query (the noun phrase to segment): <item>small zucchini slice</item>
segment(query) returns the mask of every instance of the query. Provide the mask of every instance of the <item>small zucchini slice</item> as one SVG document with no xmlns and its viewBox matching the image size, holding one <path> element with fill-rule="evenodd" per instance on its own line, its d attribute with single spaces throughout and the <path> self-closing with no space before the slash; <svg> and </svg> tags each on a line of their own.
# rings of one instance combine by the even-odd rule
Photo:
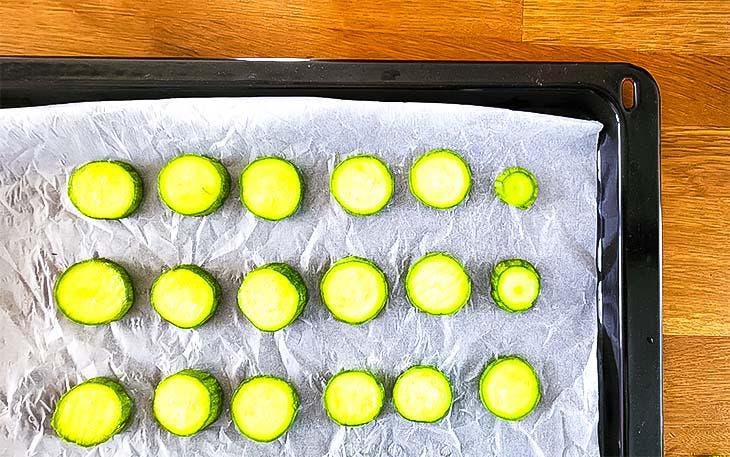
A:
<svg viewBox="0 0 730 457">
<path fill-rule="evenodd" d="M 79 262 L 66 269 L 57 280 L 54 287 L 54 298 L 60 311 L 71 320 L 80 324 L 91 325 L 105 324 L 119 319 L 124 316 L 132 305 L 134 298 L 134 294 L 131 279 L 123 267 L 107 259 L 97 258 Z"/>
<path fill-rule="evenodd" d="M 377 265 L 366 259 L 354 256 L 349 256 L 339 260 L 332 265 L 322 278 L 320 286 L 320 290 L 322 301 L 335 318 L 343 322 L 355 325 L 364 323 L 377 316 L 386 304 L 388 297 L 388 285 L 385 275 Z"/>
<path fill-rule="evenodd" d="M 299 398 L 294 388 L 285 380 L 270 376 L 261 375 L 250 378 L 241 383 L 233 395 L 231 405 L 231 415 L 236 426 L 242 434 L 252 440 L 259 442 L 270 442 L 280 437 L 289 429 L 296 417 L 299 406 Z"/>
<path fill-rule="evenodd" d="M 180 265 L 164 272 L 153 282 L 150 292 L 150 302 L 157 313 L 165 320 L 180 328 L 188 329 L 198 327 L 211 318 L 217 308 L 221 292 L 221 288 L 218 282 L 206 270 L 194 265 Z"/>
<path fill-rule="evenodd" d="M 406 419 L 417 422 L 432 423 L 441 420 L 448 412 L 452 404 L 453 396 L 451 384 L 447 376 L 436 367 L 418 365 L 410 368 L 397 377 L 393 390 L 393 403 L 397 412 Z"/>
<path fill-rule="evenodd" d="M 368 423 L 376 419 L 382 409 L 385 395 L 383 385 L 373 374 L 367 371 L 353 370 L 347 370 L 340 372 L 330 379 L 325 387 L 323 399 L 324 407 L 329 417 L 339 425 L 348 426 L 356 426 Z"/>
<path fill-rule="evenodd" d="M 294 164 L 287 160 L 276 157 L 263 157 L 255 160 L 245 167 L 241 175 L 240 198 L 245 207 L 256 216 L 266 220 L 277 221 L 293 215 L 300 206 L 303 194 L 303 181 L 300 173 Z"/>
<path fill-rule="evenodd" d="M 219 208 L 224 202 L 230 191 L 231 182 L 230 175 L 220 161 L 207 156 L 192 154 L 182 154 L 172 159 L 163 167 L 158 176 L 158 193 L 161 201 L 173 211 L 186 216 L 202 216 L 210 214 Z"/>
<path fill-rule="evenodd" d="M 308 299 L 308 292 L 305 284 L 299 273 L 292 267 L 284 263 L 271 263 L 259 267 L 246 274 L 238 291 L 237 298 L 239 308 L 247 319 L 261 331 L 272 332 L 282 329 L 290 324 L 301 314 Z"/>
<path fill-rule="evenodd" d="M 219 417 L 221 410 L 221 388 L 217 380 L 208 372 L 191 369 L 186 369 L 164 378 L 156 387 L 153 396 L 153 414 L 160 426 L 171 433 L 178 436 L 192 436 L 203 430 L 211 424 Z"/>
<path fill-rule="evenodd" d="M 67 191 L 71 203 L 85 216 L 96 219 L 121 219 L 133 213 L 138 208 L 143 196 L 143 186 L 141 177 L 132 165 L 119 161 L 94 161 L 85 164 L 75 169 L 69 178 Z"/>
<path fill-rule="evenodd" d="M 497 196 L 505 203 L 514 207 L 525 210 L 530 208 L 534 203 L 538 196 L 538 183 L 534 174 L 524 168 L 518 167 L 510 167 L 501 172 L 494 182 L 494 190 Z"/>
<path fill-rule="evenodd" d="M 425 205 L 437 209 L 448 209 L 456 206 L 465 200 L 472 186 L 472 180 L 470 168 L 464 160 L 455 151 L 447 149 L 436 149 L 428 152 L 418 158 L 411 167 L 409 175 L 409 186 L 412 194 Z"/>
<path fill-rule="evenodd" d="M 539 295 L 541 287 L 541 279 L 539 273 L 530 262 L 520 259 L 508 259 L 498 263 L 492 271 L 490 280 L 491 286 L 491 295 L 496 304 L 501 308 L 510 312 L 523 312 L 532 308 Z"/>
<path fill-rule="evenodd" d="M 357 155 L 348 158 L 338 164 L 333 171 L 330 181 L 330 189 L 333 196 L 343 209 L 352 215 L 367 216 L 375 214 L 382 210 L 392 198 L 394 191 L 394 178 L 386 164 L 378 158 L 371 155 Z"/>
<path fill-rule="evenodd" d="M 441 252 L 434 252 L 426 255 L 417 261 L 410 267 L 406 276 L 405 285 L 406 293 L 410 302 L 418 309 L 428 314 L 435 315 L 448 315 L 456 313 L 468 302 L 471 294 L 471 281 L 462 264 L 449 254 Z"/>
<path fill-rule="evenodd" d="M 539 378 L 531 365 L 522 358 L 514 356 L 496 358 L 486 366 L 481 375 L 479 383 L 479 392 L 481 400 L 486 409 L 499 418 L 514 421 L 522 419 L 531 413 L 537 406 L 541 397 L 541 390 Z"/>
<path fill-rule="evenodd" d="M 67 391 L 56 403 L 51 420 L 51 427 L 61 439 L 86 447 L 98 445 L 110 439 L 115 435 L 125 429 L 131 420 L 133 405 L 132 400 L 119 382 L 105 377 L 97 377 L 79 384 Z"/>
</svg>

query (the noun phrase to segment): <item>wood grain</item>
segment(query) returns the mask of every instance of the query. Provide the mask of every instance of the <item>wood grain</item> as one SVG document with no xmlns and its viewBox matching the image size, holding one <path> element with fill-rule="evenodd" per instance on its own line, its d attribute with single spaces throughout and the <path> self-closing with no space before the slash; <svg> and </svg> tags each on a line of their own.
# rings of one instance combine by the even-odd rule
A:
<svg viewBox="0 0 730 457">
<path fill-rule="evenodd" d="M 362 0 L 160 0 L 153 2 L 138 0 L 3 0 L 0 6 L 0 54 L 27 55 L 74 55 L 204 57 L 276 56 L 330 58 L 597 61 L 627 61 L 646 67 L 659 82 L 662 98 L 662 171 L 664 256 L 665 442 L 667 456 L 730 455 L 730 73 L 730 0 L 608 0 L 600 2 L 573 0 L 474 1 Z"/>
</svg>

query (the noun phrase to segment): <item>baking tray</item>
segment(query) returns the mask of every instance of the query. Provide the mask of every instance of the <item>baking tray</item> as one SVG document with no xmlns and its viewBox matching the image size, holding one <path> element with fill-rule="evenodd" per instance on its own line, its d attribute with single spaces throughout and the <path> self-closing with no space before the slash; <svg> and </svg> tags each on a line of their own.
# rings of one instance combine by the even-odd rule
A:
<svg viewBox="0 0 730 457">
<path fill-rule="evenodd" d="M 662 456 L 661 259 L 659 172 L 659 94 L 657 84 L 645 70 L 625 63 L 540 63 L 323 61 L 291 59 L 253 59 L 205 60 L 33 58 L 0 58 L 0 108 L 21 107 L 88 101 L 171 98 L 176 97 L 314 96 L 359 100 L 438 102 L 488 106 L 597 120 L 605 125 L 599 140 L 598 183 L 597 267 L 599 282 L 598 304 L 599 442 L 603 456 Z M 628 77 L 635 91 L 635 107 L 626 110 L 621 101 L 621 84 Z"/>
</svg>

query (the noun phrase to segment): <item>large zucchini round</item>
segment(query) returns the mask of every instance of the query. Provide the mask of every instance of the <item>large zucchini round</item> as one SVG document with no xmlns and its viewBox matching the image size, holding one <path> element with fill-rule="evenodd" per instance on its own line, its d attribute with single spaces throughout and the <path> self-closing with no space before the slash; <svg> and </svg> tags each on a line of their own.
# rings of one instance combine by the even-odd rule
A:
<svg viewBox="0 0 730 457">
<path fill-rule="evenodd" d="M 471 280 L 460 262 L 450 255 L 442 252 L 432 252 L 417 260 L 409 269 L 405 281 L 405 287 L 408 299 L 416 308 L 428 314 L 435 315 L 447 315 L 457 313 L 468 301 L 471 294 Z"/>
<path fill-rule="evenodd" d="M 75 169 L 70 176 L 67 190 L 70 201 L 82 214 L 95 219 L 120 219 L 133 213 L 142 201 L 143 191 L 142 179 L 132 165 L 119 161 L 94 161 L 85 164 Z"/>
<path fill-rule="evenodd" d="M 308 299 L 308 292 L 305 284 L 299 273 L 290 266 L 284 263 L 271 263 L 254 269 L 245 276 L 238 291 L 237 298 L 239 308 L 247 319 L 260 330 L 268 332 L 277 331 L 289 325 L 301 314 Z"/>
<path fill-rule="evenodd" d="M 333 171 L 330 181 L 330 187 L 331 193 L 344 210 L 353 215 L 366 216 L 375 214 L 382 210 L 392 198 L 394 190 L 394 178 L 387 166 L 383 161 L 373 155 L 356 155 L 348 158 L 338 164 Z"/>
<path fill-rule="evenodd" d="M 161 201 L 172 210 L 180 214 L 188 216 L 202 216 L 210 214 L 222 205 L 229 194 L 231 182 L 229 174 L 221 162 L 216 159 L 202 155 L 190 154 L 183 154 L 172 159 L 163 167 L 158 176 L 158 191 Z"/>
<path fill-rule="evenodd" d="M 321 299 L 324 304 L 336 319 L 354 325 L 365 323 L 377 316 L 386 304 L 388 297 L 388 286 L 385 275 L 379 267 L 369 260 L 360 257 L 350 256 L 339 260 L 332 265 L 322 278 L 320 286 Z"/>
<path fill-rule="evenodd" d="M 522 358 L 514 356 L 496 358 L 486 366 L 482 373 L 479 383 L 479 390 L 480 398 L 485 408 L 499 418 L 513 421 L 522 419 L 531 413 L 537 406 L 541 397 L 539 378 L 531 365 Z"/>
<path fill-rule="evenodd" d="M 263 157 L 255 160 L 245 167 L 241 174 L 240 191 L 240 198 L 245 207 L 256 216 L 266 220 L 277 221 L 293 215 L 300 206 L 304 189 L 301 174 L 294 164 L 287 160 L 276 157 Z"/>
<path fill-rule="evenodd" d="M 221 409 L 221 388 L 218 382 L 210 373 L 192 369 L 186 369 L 167 377 L 160 382 L 155 389 L 153 399 L 153 414 L 158 423 L 165 429 L 174 435 L 183 436 L 192 436 L 212 424 L 219 416 Z"/>
<path fill-rule="evenodd" d="M 54 298 L 60 311 L 70 319 L 80 324 L 91 325 L 105 324 L 119 319 L 125 315 L 132 305 L 134 298 L 134 294 L 130 277 L 123 267 L 107 259 L 97 258 L 76 263 L 65 270 L 57 280 L 54 287 Z"/>
<path fill-rule="evenodd" d="M 409 185 L 411 192 L 419 201 L 428 206 L 437 209 L 448 209 L 456 206 L 465 200 L 472 186 L 472 180 L 470 168 L 464 160 L 454 151 L 447 149 L 435 149 L 419 157 L 412 166 L 409 173 Z"/>
<path fill-rule="evenodd" d="M 348 426 L 354 426 L 363 425 L 376 419 L 382 409 L 385 395 L 383 386 L 373 374 L 367 371 L 355 370 L 347 370 L 340 372 L 330 379 L 325 388 L 323 399 L 325 409 L 329 417 L 339 425 Z"/>
<path fill-rule="evenodd" d="M 397 377 L 393 390 L 393 403 L 397 412 L 406 419 L 417 422 L 434 423 L 445 417 L 451 406 L 453 398 L 452 388 L 448 377 L 435 367 L 418 365 L 410 368 Z"/>
<path fill-rule="evenodd" d="M 77 385 L 65 393 L 56 403 L 51 420 L 51 427 L 60 438 L 84 447 L 94 446 L 105 442 L 124 429 L 130 422 L 132 415 L 133 404 L 131 399 L 119 382 L 105 377 L 97 377 Z"/>
<path fill-rule="evenodd" d="M 235 425 L 242 434 L 255 441 L 262 442 L 270 442 L 282 436 L 291 426 L 297 414 L 299 405 L 299 398 L 294 388 L 287 382 L 282 379 L 270 376 L 256 376 L 243 381 L 233 394 L 231 405 L 231 414 Z"/>
<path fill-rule="evenodd" d="M 214 313 L 218 305 L 221 289 L 217 281 L 206 270 L 194 265 L 180 265 L 164 272 L 153 282 L 150 293 L 150 300 L 153 307 L 163 319 L 178 327 L 187 329 L 198 327 L 207 321 Z"/>
</svg>

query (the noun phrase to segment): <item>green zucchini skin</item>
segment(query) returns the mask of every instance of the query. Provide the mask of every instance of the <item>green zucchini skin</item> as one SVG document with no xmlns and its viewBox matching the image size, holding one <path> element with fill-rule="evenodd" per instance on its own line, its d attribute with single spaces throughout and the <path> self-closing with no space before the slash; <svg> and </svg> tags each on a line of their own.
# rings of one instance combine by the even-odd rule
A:
<svg viewBox="0 0 730 457">
<path fill-rule="evenodd" d="M 360 426 L 374 421 L 381 415 L 385 400 L 385 390 L 384 386 L 378 377 L 374 375 L 371 371 L 354 369 L 348 369 L 346 370 L 342 370 L 330 378 L 325 386 L 323 398 L 323 406 L 329 418 L 335 423 L 341 426 L 354 427 Z M 337 377 L 347 373 L 364 373 L 370 376 L 376 383 L 381 395 L 381 404 L 379 409 L 374 416 L 367 421 L 359 424 L 348 424 L 342 423 L 331 414 L 326 404 L 326 395 L 327 389 L 334 379 L 335 380 Z"/>
<path fill-rule="evenodd" d="M 357 256 L 346 256 L 333 263 L 322 278 L 320 282 L 320 297 L 321 301 L 330 312 L 334 319 L 341 322 L 352 325 L 362 325 L 376 318 L 383 310 L 387 304 L 389 298 L 390 286 L 382 269 L 371 260 Z M 326 303 L 322 289 L 322 285 L 329 272 L 335 266 L 343 264 L 349 262 L 360 262 L 367 263 L 378 271 L 382 279 L 385 289 L 385 302 L 374 315 L 365 320 L 357 322 L 351 322 L 341 318 L 332 313 Z"/>
<path fill-rule="evenodd" d="M 95 258 L 78 262 L 70 266 L 59 276 L 54 285 L 54 299 L 59 310 L 65 317 L 74 322 L 83 325 L 104 325 L 120 319 L 129 311 L 134 302 L 135 295 L 132 281 L 127 271 L 120 265 L 106 258 Z M 58 290 L 59 286 L 63 280 L 65 275 L 75 266 L 92 262 L 98 262 L 106 265 L 115 270 L 121 277 L 125 286 L 126 297 L 125 298 L 126 304 L 117 315 L 110 319 L 102 322 L 91 324 L 75 319 L 68 314 L 59 303 Z"/>
<path fill-rule="evenodd" d="M 231 185 L 231 177 L 227 170 L 220 160 L 206 155 L 189 153 L 185 153 L 172 158 L 168 161 L 158 175 L 157 179 L 158 197 L 163 204 L 172 211 L 185 216 L 197 217 L 211 214 L 220 208 L 228 197 L 230 193 Z M 162 171 L 173 161 L 184 157 L 200 157 L 208 160 L 214 167 L 218 173 L 221 179 L 221 189 L 218 197 L 214 203 L 206 209 L 198 212 L 190 213 L 186 213 L 175 210 L 171 205 L 166 202 L 162 194 L 160 182 Z"/>
<path fill-rule="evenodd" d="M 76 209 L 85 216 L 92 219 L 103 220 L 118 220 L 129 216 L 137 211 L 143 199 L 144 189 L 142 178 L 136 169 L 130 164 L 126 162 L 117 160 L 100 160 L 86 163 L 74 169 L 71 174 L 68 182 L 67 193 L 69 199 Z M 114 164 L 124 169 L 129 175 L 133 182 L 134 190 L 134 195 L 127 210 L 117 217 L 98 217 L 92 216 L 82 211 L 78 206 L 73 196 L 73 187 L 74 175 L 83 168 L 89 165 L 103 163 Z"/>
<path fill-rule="evenodd" d="M 130 425 L 134 411 L 134 405 L 133 401 L 124 388 L 118 381 L 107 377 L 95 377 L 74 386 L 74 388 L 87 383 L 93 383 L 103 385 L 112 389 L 115 393 L 120 401 L 122 414 L 121 420 L 118 426 L 112 433 L 112 434 L 102 441 L 91 443 L 78 443 L 72 440 L 62 432 L 63 425 L 58 423 L 59 419 L 57 414 L 58 406 L 66 398 L 73 388 L 62 395 L 57 402 L 51 420 L 51 427 L 58 436 L 65 441 L 84 447 L 92 447 L 107 441 L 117 434 L 125 430 Z"/>
<path fill-rule="evenodd" d="M 533 265 L 529 261 L 521 259 L 507 259 L 500 262 L 494 267 L 490 276 L 491 296 L 495 303 L 502 309 L 511 313 L 520 313 L 525 312 L 532 308 L 537 300 L 537 298 L 529 308 L 522 310 L 516 310 L 509 307 L 502 299 L 499 293 L 498 288 L 500 277 L 508 268 L 516 266 L 522 267 L 530 271 L 535 274 L 538 280 L 539 287 L 538 292 L 538 296 L 541 289 L 541 277 L 539 273 Z"/>
<path fill-rule="evenodd" d="M 451 398 L 450 399 L 451 404 L 447 410 L 439 417 L 431 421 L 425 421 L 407 418 L 405 414 L 398 407 L 395 397 L 395 384 L 393 391 L 393 405 L 396 412 L 404 418 L 412 422 L 427 423 L 437 423 L 447 416 L 451 410 L 451 406 L 453 403 L 453 386 L 449 377 L 441 370 L 437 367 L 432 365 L 415 365 L 410 367 L 399 375 L 396 380 L 396 384 L 400 378 L 407 373 L 412 370 L 425 368 L 428 369 L 432 369 L 440 373 L 446 380 L 449 385 Z"/>
<path fill-rule="evenodd" d="M 243 194 L 244 190 L 242 185 L 241 188 L 239 198 L 243 206 L 255 216 L 260 219 L 272 222 L 276 222 L 292 216 L 300 210 L 306 189 L 305 181 L 301 171 L 294 163 L 287 159 L 276 156 L 263 156 L 255 159 L 244 168 L 241 173 L 241 183 L 243 180 L 243 176 L 248 169 L 257 162 L 269 159 L 277 159 L 289 163 L 296 172 L 299 179 L 300 187 L 300 194 L 298 202 L 294 209 L 291 212 L 284 216 L 279 218 L 271 218 L 258 214 L 246 205 Z"/>
<path fill-rule="evenodd" d="M 409 268 L 405 280 L 405 287 L 406 295 L 410 303 L 418 310 L 426 314 L 437 316 L 449 316 L 454 315 L 460 311 L 469 301 L 471 297 L 472 285 L 471 278 L 466 270 L 463 263 L 458 259 L 449 253 L 442 251 L 433 251 L 416 260 Z M 414 295 L 409 286 L 409 277 L 410 277 L 414 267 L 421 262 L 436 256 L 445 256 L 455 261 L 459 265 L 466 275 L 468 279 L 468 289 L 466 298 L 463 304 L 452 311 L 448 313 L 434 313 L 430 312 L 419 305 Z"/>
<path fill-rule="evenodd" d="M 309 299 L 309 294 L 308 289 L 301 275 L 294 268 L 287 264 L 282 262 L 273 262 L 258 267 L 248 273 L 260 270 L 269 269 L 281 274 L 294 286 L 297 291 L 299 298 L 297 310 L 291 319 L 283 325 L 278 330 L 270 330 L 259 328 L 254 322 L 247 318 L 252 325 L 262 332 L 272 333 L 282 329 L 292 324 L 302 313 Z M 243 310 L 239 301 L 238 306 L 243 314 Z"/>
<path fill-rule="evenodd" d="M 201 277 L 204 281 L 210 285 L 214 293 L 214 299 L 212 308 L 208 316 L 198 323 L 191 326 L 181 326 L 167 319 L 159 313 L 153 299 L 153 295 L 152 292 L 162 275 L 159 275 L 155 280 L 150 288 L 150 301 L 152 306 L 158 313 L 162 319 L 179 328 L 188 329 L 198 328 L 207 322 L 215 313 L 219 304 L 222 291 L 220 284 L 208 271 L 196 265 L 190 264 L 182 264 L 165 271 L 163 274 L 167 272 L 182 269 L 189 271 Z"/>
<path fill-rule="evenodd" d="M 232 417 L 234 414 L 233 407 L 233 403 L 239 391 L 248 383 L 256 379 L 261 379 L 259 378 L 281 381 L 285 382 L 291 388 L 294 413 L 287 427 L 277 436 L 268 440 L 260 440 L 247 435 L 239 426 L 234 417 L 233 421 L 237 430 L 244 436 L 254 441 L 261 443 L 269 443 L 274 441 L 288 432 L 291 428 L 299 412 L 300 406 L 300 401 L 298 393 L 292 384 L 284 379 L 269 375 L 256 375 L 245 380 L 236 388 L 231 397 L 230 407 Z"/>
<path fill-rule="evenodd" d="M 537 179 L 533 173 L 526 169 L 518 166 L 514 166 L 506 169 L 501 172 L 496 179 L 494 185 L 494 192 L 503 202 L 509 205 L 523 210 L 527 210 L 534 204 L 538 196 L 539 190 Z M 516 174 L 517 173 L 521 174 L 529 179 L 532 184 L 532 195 L 524 202 L 517 204 L 511 203 L 505 189 L 505 183 L 511 175 Z"/>
<path fill-rule="evenodd" d="M 381 163 L 387 171 L 390 178 L 390 194 L 388 198 L 381 208 L 374 212 L 360 213 L 350 209 L 340 200 L 333 190 L 334 170 L 330 178 L 329 184 L 330 188 L 330 192 L 343 210 L 350 215 L 358 217 L 365 217 L 377 215 L 385 209 L 392 200 L 395 190 L 395 178 L 390 168 L 383 160 L 376 156 L 371 154 L 358 154 L 347 158 L 337 164 L 335 170 L 340 166 L 351 160 L 361 159 L 365 158 L 369 159 L 373 159 Z"/>
<path fill-rule="evenodd" d="M 533 366 L 522 357 L 514 355 L 497 357 L 488 363 L 483 370 L 479 380 L 478 388 L 477 388 L 481 402 L 486 409 L 500 419 L 513 422 L 521 420 L 530 415 L 535 409 L 539 403 L 542 397 L 542 384 Z M 489 371 L 499 363 L 506 360 L 519 360 L 529 367 L 537 382 L 537 393 L 535 401 L 529 410 L 524 414 L 515 418 L 509 418 L 500 416 L 493 412 L 488 405 L 488 399 L 483 398 L 481 386 Z"/>
<path fill-rule="evenodd" d="M 195 432 L 183 435 L 175 433 L 169 430 L 158 420 L 157 416 L 153 413 L 154 418 L 160 427 L 177 436 L 185 437 L 194 435 L 204 430 L 217 420 L 221 413 L 222 407 L 222 389 L 217 379 L 208 372 L 194 369 L 184 369 L 167 377 L 167 378 L 178 375 L 184 375 L 198 379 L 203 384 L 210 394 L 210 412 L 204 424 Z M 153 395 L 157 395 L 157 389 L 162 381 L 156 387 Z"/>
<path fill-rule="evenodd" d="M 409 189 L 411 193 L 419 202 L 428 207 L 439 210 L 448 210 L 459 206 L 467 200 L 471 192 L 473 185 L 473 174 L 469 163 L 464 159 L 462 155 L 451 149 L 445 148 L 438 148 L 429 151 L 423 154 L 416 159 L 410 169 L 408 179 Z M 460 159 L 466 167 L 469 178 L 469 182 L 464 197 L 459 201 L 447 206 L 436 206 L 426 201 L 415 191 L 413 181 L 413 171 L 418 163 L 432 155 L 441 153 L 448 153 L 453 155 Z"/>
</svg>

